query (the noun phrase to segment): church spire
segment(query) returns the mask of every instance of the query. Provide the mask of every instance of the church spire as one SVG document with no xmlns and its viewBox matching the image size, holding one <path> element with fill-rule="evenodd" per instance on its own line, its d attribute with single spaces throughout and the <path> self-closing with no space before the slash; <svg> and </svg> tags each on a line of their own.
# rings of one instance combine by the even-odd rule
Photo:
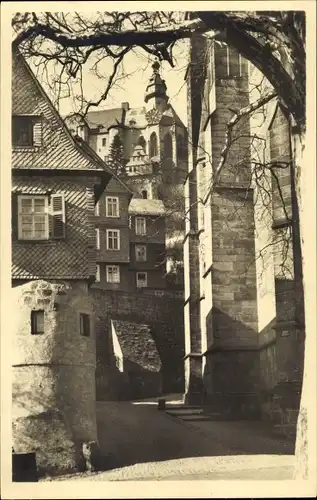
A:
<svg viewBox="0 0 317 500">
<path fill-rule="evenodd" d="M 153 72 L 148 85 L 147 84 L 145 95 L 145 102 L 153 107 L 158 109 L 162 112 L 166 109 L 166 105 L 169 99 L 166 92 L 167 88 L 165 82 L 160 75 L 160 63 L 157 58 L 152 65 Z"/>
</svg>

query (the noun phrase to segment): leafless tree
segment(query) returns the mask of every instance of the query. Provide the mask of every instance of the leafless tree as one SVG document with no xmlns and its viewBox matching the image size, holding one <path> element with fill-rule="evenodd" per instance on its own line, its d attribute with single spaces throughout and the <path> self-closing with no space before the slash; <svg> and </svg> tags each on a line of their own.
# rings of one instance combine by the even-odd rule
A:
<svg viewBox="0 0 317 500">
<path fill-rule="evenodd" d="M 55 65 L 56 83 L 61 96 L 62 88 L 69 89 L 69 83 L 77 80 L 81 85 L 83 66 L 91 63 L 98 72 L 98 64 L 106 59 L 112 62 L 112 70 L 103 93 L 93 102 L 86 102 L 83 93 L 78 99 L 83 114 L 106 99 L 113 84 L 123 76 L 120 68 L 126 55 L 137 48 L 174 66 L 173 51 L 179 40 L 190 39 L 193 33 L 199 32 L 210 38 L 225 42 L 236 49 L 260 71 L 271 85 L 270 95 L 261 96 L 247 108 L 237 111 L 228 124 L 227 136 L 217 171 L 219 175 L 226 162 L 227 153 L 231 143 L 234 128 L 243 117 L 262 108 L 271 99 L 276 96 L 289 114 L 292 126 L 294 188 L 297 198 L 300 227 L 302 218 L 302 200 L 301 179 L 305 146 L 306 114 L 306 32 L 305 11 L 237 12 L 204 11 L 186 12 L 134 12 L 96 12 L 88 16 L 77 12 L 67 13 L 38 13 L 32 12 L 16 13 L 12 20 L 13 34 L 13 46 L 18 48 L 27 58 L 32 57 L 36 65 L 46 71 L 49 64 Z M 297 450 L 300 464 L 299 473 L 302 477 L 307 472 L 307 458 L 305 450 L 307 410 L 305 397 L 305 376 L 298 429 Z M 255 165 L 256 174 L 262 176 L 263 166 L 259 161 L 260 166 Z M 300 248 L 305 261 L 305 242 L 300 238 Z M 306 338 L 315 333 L 306 331 Z M 301 275 L 301 264 L 298 271 Z"/>
</svg>

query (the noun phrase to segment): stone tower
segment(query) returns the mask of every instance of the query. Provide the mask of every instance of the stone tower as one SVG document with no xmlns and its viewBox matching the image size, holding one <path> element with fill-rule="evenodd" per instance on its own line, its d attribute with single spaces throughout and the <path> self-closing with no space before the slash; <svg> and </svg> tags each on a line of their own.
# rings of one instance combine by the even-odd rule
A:
<svg viewBox="0 0 317 500">
<path fill-rule="evenodd" d="M 248 105 L 248 66 L 238 53 L 227 46 L 216 45 L 200 36 L 192 38 L 190 68 L 188 76 L 189 108 L 189 139 L 193 145 L 189 161 L 188 176 L 185 185 L 185 198 L 190 215 L 187 223 L 184 250 L 185 258 L 185 315 L 186 359 L 185 363 L 187 400 L 191 402 L 203 399 L 214 402 L 221 409 L 239 414 L 257 414 L 259 410 L 258 389 L 259 374 L 258 369 L 257 303 L 255 261 L 253 194 L 250 184 L 251 173 L 249 136 L 250 132 L 249 119 L 242 121 L 238 132 L 242 137 L 233 144 L 217 185 L 212 187 L 212 180 L 221 159 L 221 153 L 225 143 L 227 124 L 235 111 Z"/>
<path fill-rule="evenodd" d="M 162 113 L 166 110 L 168 101 L 169 99 L 167 95 L 167 89 L 165 81 L 161 77 L 160 72 L 160 63 L 156 60 L 152 65 L 153 73 L 150 79 L 149 83 L 146 88 L 145 99 L 146 104 L 148 110 L 155 109 Z"/>
<path fill-rule="evenodd" d="M 95 408 L 95 370 L 96 364 L 95 341 L 90 330 L 88 337 L 77 334 L 80 328 L 78 310 L 88 318 L 92 318 L 92 306 L 87 287 L 85 283 L 53 283 L 49 281 L 40 280 L 29 282 L 13 288 L 14 305 L 16 309 L 13 357 L 13 392 L 12 405 L 13 427 L 13 447 L 16 452 L 36 452 L 37 463 L 39 472 L 55 473 L 81 469 L 85 467 L 82 451 L 83 444 L 97 440 L 97 434 Z"/>
</svg>

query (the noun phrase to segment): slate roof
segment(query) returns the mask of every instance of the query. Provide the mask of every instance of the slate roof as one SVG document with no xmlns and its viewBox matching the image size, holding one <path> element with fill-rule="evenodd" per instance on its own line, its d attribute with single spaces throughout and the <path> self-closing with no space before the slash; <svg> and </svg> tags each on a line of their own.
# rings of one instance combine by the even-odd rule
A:
<svg viewBox="0 0 317 500">
<path fill-rule="evenodd" d="M 139 365 L 142 369 L 154 372 L 159 372 L 161 368 L 161 360 L 154 340 L 151 333 L 151 329 L 149 325 L 138 323 L 129 322 L 124 320 L 112 320 L 112 324 L 116 333 L 120 345 L 124 360 L 132 362 L 134 364 Z"/>
<path fill-rule="evenodd" d="M 12 60 L 12 115 L 27 115 L 42 116 L 42 146 L 32 148 L 12 147 L 12 169 L 70 170 L 94 170 L 105 174 L 109 177 L 110 172 L 105 165 L 101 166 L 77 144 L 47 95 L 21 54 L 15 49 Z"/>
<path fill-rule="evenodd" d="M 152 215 L 161 215 L 165 214 L 165 208 L 164 204 L 161 200 L 132 198 L 129 207 L 129 214 Z"/>
<path fill-rule="evenodd" d="M 87 113 L 85 118 L 88 125 L 90 129 L 97 129 L 101 124 L 104 129 L 108 130 L 112 126 L 123 124 L 124 114 L 124 110 L 121 106 L 120 108 L 116 108 L 97 111 L 92 111 Z"/>
</svg>

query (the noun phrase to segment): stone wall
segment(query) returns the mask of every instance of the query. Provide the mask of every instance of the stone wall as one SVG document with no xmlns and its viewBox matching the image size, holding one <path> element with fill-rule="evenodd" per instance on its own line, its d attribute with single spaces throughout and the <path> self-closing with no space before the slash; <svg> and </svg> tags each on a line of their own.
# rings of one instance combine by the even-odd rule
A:
<svg viewBox="0 0 317 500">
<path fill-rule="evenodd" d="M 162 365 L 161 369 L 163 392 L 183 392 L 184 329 L 183 300 L 166 297 L 158 297 L 140 293 L 115 292 L 111 291 L 91 290 L 97 320 L 96 325 L 96 350 L 97 354 L 96 387 L 98 400 L 117 399 L 121 396 L 118 391 L 120 375 L 115 368 L 112 352 L 111 329 L 111 321 L 119 320 L 148 326 L 160 357 Z"/>
<path fill-rule="evenodd" d="M 44 471 L 52 473 L 79 469 L 85 466 L 81 452 L 83 442 L 97 441 L 95 410 L 95 353 L 94 320 L 86 283 L 49 283 L 45 281 L 32 281 L 26 284 L 14 287 L 12 291 L 15 314 L 15 326 L 13 334 L 13 381 L 12 406 L 13 428 L 13 446 L 16 452 L 36 452 L 37 462 L 40 473 Z M 44 333 L 33 334 L 31 329 L 31 311 L 44 310 Z M 80 336 L 79 318 L 80 313 L 89 314 L 90 324 L 90 336 Z"/>
</svg>

